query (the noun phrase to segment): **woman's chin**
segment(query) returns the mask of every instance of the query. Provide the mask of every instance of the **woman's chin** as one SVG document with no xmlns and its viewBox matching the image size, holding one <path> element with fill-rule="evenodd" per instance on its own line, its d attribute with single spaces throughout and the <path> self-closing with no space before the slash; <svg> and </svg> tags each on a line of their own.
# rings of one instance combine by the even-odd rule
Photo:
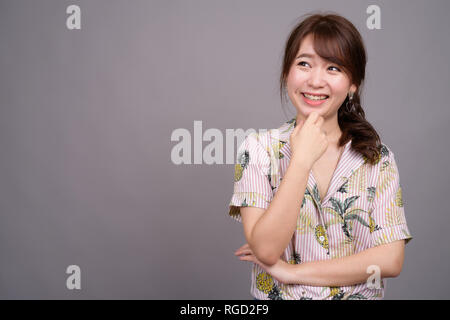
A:
<svg viewBox="0 0 450 320">
<path fill-rule="evenodd" d="M 318 112 L 320 116 L 323 116 L 326 112 L 326 110 L 322 108 L 313 108 L 306 106 L 300 106 L 302 107 L 297 109 L 301 115 L 305 118 L 307 118 L 313 111 Z"/>
</svg>

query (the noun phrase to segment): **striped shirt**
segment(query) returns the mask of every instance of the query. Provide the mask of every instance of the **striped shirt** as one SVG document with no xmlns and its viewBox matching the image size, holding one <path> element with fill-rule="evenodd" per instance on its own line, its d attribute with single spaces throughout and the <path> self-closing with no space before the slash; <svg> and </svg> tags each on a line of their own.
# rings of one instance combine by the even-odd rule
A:
<svg viewBox="0 0 450 320">
<path fill-rule="evenodd" d="M 398 169 L 393 152 L 383 143 L 380 156 L 375 166 L 368 163 L 366 158 L 352 149 L 350 140 L 345 146 L 331 180 L 325 199 L 320 199 L 316 180 L 310 171 L 304 196 L 298 216 L 297 227 L 289 244 L 281 257 L 284 261 L 293 264 L 338 258 L 351 255 L 372 247 L 402 239 L 407 243 L 412 239 L 406 222 Z M 277 129 L 269 130 L 263 133 L 252 133 L 247 136 L 238 149 L 235 167 L 234 190 L 229 206 L 229 216 L 242 223 L 239 207 L 251 206 L 267 209 L 277 190 L 288 167 L 291 155 L 289 137 L 296 124 L 294 117 Z M 269 299 L 295 300 L 308 299 L 382 299 L 384 295 L 385 280 L 381 279 L 380 287 L 375 288 L 364 283 L 350 286 L 326 287 L 280 283 L 257 264 L 253 263 L 250 293 L 256 298 L 264 300 Z"/>
</svg>

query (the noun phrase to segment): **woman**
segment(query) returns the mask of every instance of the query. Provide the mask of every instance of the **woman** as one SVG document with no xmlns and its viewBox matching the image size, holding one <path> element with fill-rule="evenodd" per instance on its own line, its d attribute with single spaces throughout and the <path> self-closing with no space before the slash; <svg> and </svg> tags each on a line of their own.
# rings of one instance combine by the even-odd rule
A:
<svg viewBox="0 0 450 320">
<path fill-rule="evenodd" d="M 229 215 L 242 223 L 247 243 L 234 253 L 242 260 L 253 262 L 251 293 L 256 299 L 381 299 L 384 295 L 384 278 L 399 276 L 404 258 L 404 245 L 412 239 L 405 218 L 398 170 L 393 151 L 380 141 L 379 135 L 366 119 L 360 103 L 361 88 L 365 76 L 366 54 L 361 36 L 351 22 L 336 14 L 311 14 L 292 30 L 286 45 L 280 80 L 281 99 L 285 90 L 297 112 L 297 116 L 276 129 L 260 134 L 249 134 L 238 150 L 238 162 L 235 167 L 234 191 L 230 204 Z"/>
</svg>

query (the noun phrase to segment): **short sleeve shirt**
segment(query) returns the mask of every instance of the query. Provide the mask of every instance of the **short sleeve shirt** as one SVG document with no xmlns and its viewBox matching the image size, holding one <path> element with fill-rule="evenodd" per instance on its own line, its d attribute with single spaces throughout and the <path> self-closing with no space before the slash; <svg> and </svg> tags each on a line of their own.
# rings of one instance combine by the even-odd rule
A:
<svg viewBox="0 0 450 320">
<path fill-rule="evenodd" d="M 325 199 L 320 198 L 315 178 L 310 170 L 302 204 L 298 214 L 297 226 L 291 241 L 281 257 L 284 261 L 293 264 L 338 258 L 351 255 L 375 246 L 403 239 L 408 243 L 412 238 L 406 222 L 398 169 L 394 155 L 388 146 L 382 143 L 380 155 L 375 165 L 370 164 L 365 157 L 352 149 L 350 140 L 345 146 L 331 180 Z M 244 140 L 238 149 L 234 180 L 234 190 L 229 206 L 229 216 L 241 223 L 240 207 L 251 206 L 267 209 L 277 191 L 289 164 L 291 154 L 289 137 L 296 124 L 295 117 L 276 129 L 269 130 L 263 133 L 251 133 Z M 381 287 L 371 288 L 365 283 L 350 286 L 332 287 L 324 287 L 281 283 L 264 271 L 259 265 L 254 263 L 251 276 L 251 294 L 258 299 L 290 300 L 313 299 L 380 299 L 384 297 L 385 280 L 381 278 Z"/>
</svg>

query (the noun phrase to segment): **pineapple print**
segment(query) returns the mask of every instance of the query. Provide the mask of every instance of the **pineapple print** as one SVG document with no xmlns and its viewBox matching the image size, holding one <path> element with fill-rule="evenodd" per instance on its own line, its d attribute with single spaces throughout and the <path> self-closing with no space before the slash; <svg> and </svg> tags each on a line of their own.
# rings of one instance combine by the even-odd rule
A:
<svg viewBox="0 0 450 320">
<path fill-rule="evenodd" d="M 291 264 L 300 264 L 301 262 L 300 255 L 298 253 L 294 252 L 291 257 L 291 258 L 288 263 Z"/>
<path fill-rule="evenodd" d="M 320 244 L 321 246 L 327 250 L 327 254 L 329 254 L 329 247 L 328 238 L 325 230 L 323 226 L 319 224 L 315 228 L 315 235 L 317 240 Z"/>
<path fill-rule="evenodd" d="M 396 194 L 395 202 L 398 207 L 403 207 L 404 204 L 402 196 L 402 189 L 400 186 Z"/>
<path fill-rule="evenodd" d="M 271 186 L 272 192 L 275 188 L 272 184 L 272 180 L 271 167 L 269 167 L 269 171 L 267 175 L 266 176 L 269 182 L 269 185 Z"/>
<path fill-rule="evenodd" d="M 268 294 L 268 298 L 272 300 L 283 300 L 282 295 L 280 290 L 274 282 L 272 277 L 268 274 L 266 272 L 262 272 L 257 275 L 256 283 L 257 289 L 265 293 L 266 294 Z"/>
<path fill-rule="evenodd" d="M 349 177 L 348 182 L 348 192 L 351 193 L 358 193 L 358 194 L 366 191 L 367 190 L 368 182 L 368 166 L 362 166 L 357 169 L 358 170 L 353 171 L 351 176 Z"/>
<path fill-rule="evenodd" d="M 335 296 L 339 294 L 340 290 L 340 288 L 338 287 L 330 287 L 330 296 Z"/>
<path fill-rule="evenodd" d="M 387 147 L 383 144 L 381 144 L 380 147 L 380 149 L 375 161 L 374 164 L 378 164 L 380 160 L 384 157 L 389 155 L 389 151 Z M 364 162 L 365 163 L 369 162 L 368 161 L 368 158 L 365 156 L 363 156 Z"/>
<path fill-rule="evenodd" d="M 345 292 L 339 287 L 330 287 L 330 293 L 329 297 L 332 297 L 332 300 L 366 300 L 367 298 L 361 294 L 360 293 L 354 294 L 350 292 Z"/>
<path fill-rule="evenodd" d="M 269 293 L 268 296 L 269 299 L 274 300 L 283 300 L 282 297 L 282 295 L 280 289 L 275 285 Z"/>
<path fill-rule="evenodd" d="M 347 193 L 348 191 L 348 180 L 336 191 L 342 193 Z"/>
<path fill-rule="evenodd" d="M 285 123 L 289 124 L 288 128 L 283 132 L 285 132 L 289 131 L 293 126 L 295 129 L 296 125 L 296 117 L 293 118 Z"/>
<path fill-rule="evenodd" d="M 267 175 L 266 176 L 269 182 L 270 187 L 271 185 L 272 192 L 275 188 L 276 190 L 276 186 L 273 185 L 278 183 L 276 181 L 277 176 L 274 176 L 275 180 L 274 178 L 275 181 L 272 180 L 272 169 L 273 168 L 269 167 L 269 171 Z M 278 186 L 280 182 L 281 183 L 282 178 L 280 178 L 278 184 Z"/>
<path fill-rule="evenodd" d="M 235 164 L 235 171 L 234 180 L 235 182 L 239 181 L 242 177 L 243 169 L 241 165 L 239 164 Z"/>
<path fill-rule="evenodd" d="M 389 151 L 387 147 L 383 144 L 381 144 L 381 146 L 380 153 L 381 157 L 385 157 L 389 156 Z"/>
<path fill-rule="evenodd" d="M 307 187 L 305 190 L 305 191 L 301 206 L 302 209 L 306 203 L 306 199 L 307 197 L 311 200 L 312 200 L 312 196 Z"/>
<path fill-rule="evenodd" d="M 338 199 L 331 197 L 330 200 L 332 207 L 328 207 L 324 208 L 328 212 L 332 214 L 342 225 L 342 229 L 345 235 L 349 240 L 354 240 L 350 232 L 351 230 L 351 223 L 354 219 L 359 222 L 364 226 L 369 227 L 369 224 L 358 214 L 365 212 L 363 209 L 357 208 L 352 208 L 354 203 L 360 196 L 353 196 L 346 199 L 342 202 Z"/>
<path fill-rule="evenodd" d="M 286 122 L 287 123 L 292 124 L 293 122 L 295 126 L 296 122 L 296 117 L 293 118 Z"/>
<path fill-rule="evenodd" d="M 376 225 L 375 221 L 370 215 L 369 217 L 369 225 L 370 233 L 374 233 L 372 232 L 382 229 L 377 225 Z"/>
<path fill-rule="evenodd" d="M 274 286 L 274 282 L 272 277 L 268 274 L 266 272 L 262 272 L 257 275 L 256 284 L 257 285 L 257 289 L 267 294 L 271 291 Z"/>
<path fill-rule="evenodd" d="M 301 208 L 300 206 L 301 210 L 304 206 L 306 202 L 306 197 L 305 195 L 302 201 Z"/>
<path fill-rule="evenodd" d="M 243 171 L 247 166 L 249 162 L 249 151 L 247 150 L 245 150 L 239 154 L 238 157 L 238 162 L 239 163 L 235 164 L 235 174 L 234 178 L 235 182 L 239 181 L 242 177 Z"/>
<path fill-rule="evenodd" d="M 319 191 L 317 184 L 315 184 L 312 191 L 312 195 L 311 193 L 309 193 L 316 203 L 318 207 L 319 206 L 320 208 L 321 202 Z"/>
<path fill-rule="evenodd" d="M 339 287 L 330 287 L 330 293 L 329 297 L 332 297 L 332 300 L 342 300 L 343 296 L 344 298 L 344 293 L 342 289 Z"/>
<path fill-rule="evenodd" d="M 280 149 L 284 146 L 285 142 L 283 141 L 279 141 L 277 142 L 272 144 L 272 150 L 273 148 L 275 158 L 280 159 L 281 159 L 285 156 L 280 152 Z"/>
<path fill-rule="evenodd" d="M 367 197 L 367 201 L 371 202 L 372 201 L 374 200 L 376 192 L 376 188 L 374 187 L 368 187 L 367 190 L 368 194 Z"/>
</svg>

